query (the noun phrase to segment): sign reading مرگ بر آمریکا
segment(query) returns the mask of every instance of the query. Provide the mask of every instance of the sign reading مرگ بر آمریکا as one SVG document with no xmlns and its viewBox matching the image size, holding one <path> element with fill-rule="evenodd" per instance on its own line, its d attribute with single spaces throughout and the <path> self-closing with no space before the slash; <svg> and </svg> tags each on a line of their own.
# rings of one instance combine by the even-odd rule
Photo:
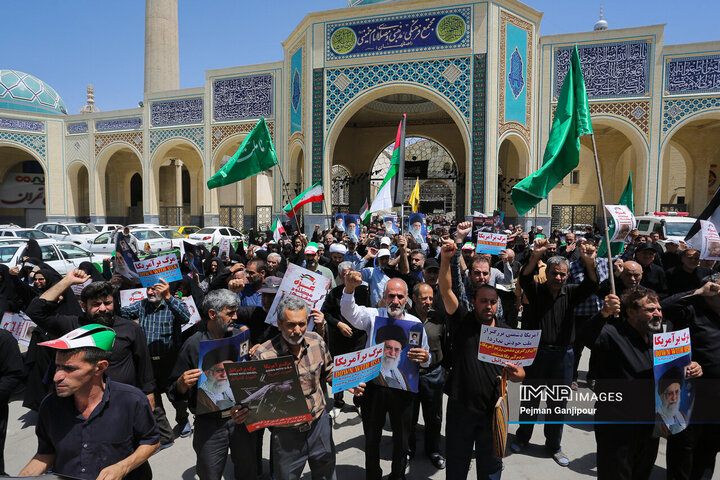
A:
<svg viewBox="0 0 720 480">
<path fill-rule="evenodd" d="M 377 344 L 362 350 L 345 354 L 337 355 L 333 358 L 334 365 L 333 374 L 332 393 L 335 394 L 356 387 L 361 383 L 366 383 L 379 375 L 383 356 L 384 344 Z"/>
<path fill-rule="evenodd" d="M 140 278 L 143 287 L 148 287 L 158 283 L 159 279 L 163 279 L 168 283 L 182 279 L 177 258 L 174 254 L 167 254 L 152 258 L 134 262 L 134 266 L 137 274 Z"/>
<path fill-rule="evenodd" d="M 5 312 L 0 323 L 0 328 L 4 329 L 10 332 L 20 345 L 29 346 L 31 335 L 36 325 L 33 321 L 22 312 L 17 313 Z"/>
<path fill-rule="evenodd" d="M 482 253 L 494 255 L 498 255 L 506 249 L 507 241 L 507 235 L 487 232 L 478 232 L 477 238 L 476 253 Z"/>
</svg>

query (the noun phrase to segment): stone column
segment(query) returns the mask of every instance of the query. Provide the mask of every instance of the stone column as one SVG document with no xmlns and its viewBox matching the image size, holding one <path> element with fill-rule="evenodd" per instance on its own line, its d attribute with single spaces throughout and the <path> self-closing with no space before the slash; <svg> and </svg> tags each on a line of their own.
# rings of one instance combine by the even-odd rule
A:
<svg viewBox="0 0 720 480">
<path fill-rule="evenodd" d="M 144 89 L 145 93 L 179 89 L 179 58 L 178 35 L 178 0 L 146 0 L 145 39 L 145 58 Z"/>
</svg>

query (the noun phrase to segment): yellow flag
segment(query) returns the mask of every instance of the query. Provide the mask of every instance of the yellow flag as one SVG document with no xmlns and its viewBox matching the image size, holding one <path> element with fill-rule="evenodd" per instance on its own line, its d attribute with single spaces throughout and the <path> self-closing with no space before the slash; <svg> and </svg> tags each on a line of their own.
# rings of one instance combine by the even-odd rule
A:
<svg viewBox="0 0 720 480">
<path fill-rule="evenodd" d="M 420 194 L 419 176 L 416 182 L 416 184 L 413 190 L 409 199 L 409 202 L 412 207 L 412 212 L 417 214 L 419 206 L 420 200 L 419 192 Z"/>
</svg>

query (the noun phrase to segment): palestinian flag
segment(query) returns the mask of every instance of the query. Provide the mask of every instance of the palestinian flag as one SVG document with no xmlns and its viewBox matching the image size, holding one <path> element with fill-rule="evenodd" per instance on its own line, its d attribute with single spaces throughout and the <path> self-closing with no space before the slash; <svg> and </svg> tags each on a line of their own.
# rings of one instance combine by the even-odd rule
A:
<svg viewBox="0 0 720 480">
<path fill-rule="evenodd" d="M 304 191 L 288 204 L 283 209 L 286 214 L 289 218 L 293 218 L 298 210 L 300 210 L 305 204 L 316 202 L 323 201 L 324 197 L 322 181 L 320 180 Z"/>
<path fill-rule="evenodd" d="M 366 200 L 360 211 L 360 217 L 361 223 L 366 226 L 369 222 L 371 218 L 371 212 L 369 211 L 367 198 Z"/>
<path fill-rule="evenodd" d="M 404 174 L 405 152 L 405 137 L 406 115 L 404 113 L 402 119 L 399 125 L 389 170 L 384 179 L 370 209 L 371 213 L 376 211 L 387 210 L 397 206 L 402 206 L 404 202 Z"/>
<path fill-rule="evenodd" d="M 273 233 L 273 239 L 276 243 L 280 241 L 281 235 L 285 234 L 285 230 L 281 222 L 276 218 L 273 224 L 272 225 L 271 229 Z"/>
</svg>

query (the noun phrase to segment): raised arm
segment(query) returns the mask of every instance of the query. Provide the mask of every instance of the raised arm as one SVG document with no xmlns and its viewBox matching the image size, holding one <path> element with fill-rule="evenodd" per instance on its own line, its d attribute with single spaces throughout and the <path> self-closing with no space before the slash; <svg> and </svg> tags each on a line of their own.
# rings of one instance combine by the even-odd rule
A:
<svg viewBox="0 0 720 480">
<path fill-rule="evenodd" d="M 440 258 L 441 258 L 438 282 L 440 292 L 447 314 L 451 315 L 455 313 L 459 307 L 459 303 L 458 299 L 452 290 L 452 281 L 450 269 L 450 263 L 452 259 L 457 251 L 457 247 L 454 242 L 450 241 L 443 244 L 441 248 Z"/>
</svg>

